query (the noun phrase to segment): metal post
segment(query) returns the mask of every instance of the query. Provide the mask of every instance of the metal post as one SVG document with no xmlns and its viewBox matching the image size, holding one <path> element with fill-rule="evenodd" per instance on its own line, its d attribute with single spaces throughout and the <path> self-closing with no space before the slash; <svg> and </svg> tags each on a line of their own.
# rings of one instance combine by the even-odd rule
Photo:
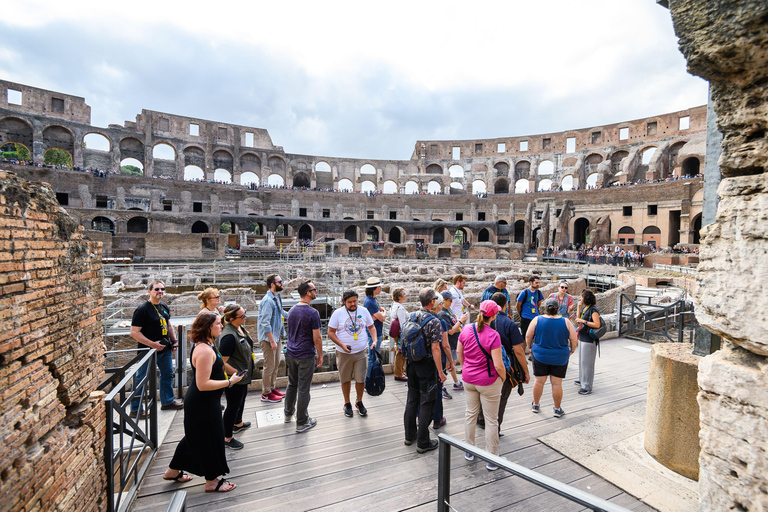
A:
<svg viewBox="0 0 768 512">
<path fill-rule="evenodd" d="M 106 488 L 108 492 L 107 507 L 108 512 L 113 512 L 115 508 L 114 477 L 115 473 L 113 460 L 114 442 L 114 438 L 112 425 L 114 414 L 111 400 L 105 400 L 107 431 L 105 438 L 104 458 L 106 469 L 107 484 Z M 125 422 L 121 417 L 120 421 L 121 425 Z M 120 433 L 122 436 L 122 427 Z"/>
<path fill-rule="evenodd" d="M 150 410 L 146 410 L 150 418 L 150 430 L 149 434 L 152 445 L 156 448 L 158 445 L 158 419 L 157 394 L 158 390 L 157 379 L 157 354 L 156 350 L 154 350 L 148 366 L 148 374 L 150 378 L 150 393 L 149 395 L 152 406 Z M 141 402 L 140 404 L 139 411 L 141 411 Z"/>
<path fill-rule="evenodd" d="M 451 445 L 439 438 L 439 451 L 438 474 L 438 489 L 437 512 L 449 512 L 450 508 L 450 461 Z"/>
</svg>

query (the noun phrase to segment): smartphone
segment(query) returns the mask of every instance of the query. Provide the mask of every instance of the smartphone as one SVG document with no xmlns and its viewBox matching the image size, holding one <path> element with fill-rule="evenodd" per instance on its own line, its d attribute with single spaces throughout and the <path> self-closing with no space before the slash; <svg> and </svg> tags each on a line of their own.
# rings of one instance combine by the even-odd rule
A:
<svg viewBox="0 0 768 512">
<path fill-rule="evenodd" d="M 347 350 L 351 351 L 352 347 L 351 345 L 346 345 L 347 349 Z"/>
<path fill-rule="evenodd" d="M 242 370 L 237 373 L 238 376 L 244 376 L 246 374 L 247 370 Z"/>
</svg>

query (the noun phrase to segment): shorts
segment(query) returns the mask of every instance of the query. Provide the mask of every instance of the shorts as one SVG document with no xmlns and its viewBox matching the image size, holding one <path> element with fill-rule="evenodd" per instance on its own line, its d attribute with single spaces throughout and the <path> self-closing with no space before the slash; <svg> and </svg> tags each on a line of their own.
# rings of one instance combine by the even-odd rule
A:
<svg viewBox="0 0 768 512">
<path fill-rule="evenodd" d="M 339 374 L 339 378 L 341 383 L 349 382 L 353 380 L 357 383 L 364 383 L 366 379 L 367 367 L 367 359 L 365 351 L 349 354 L 337 350 L 336 353 L 337 366 Z"/>
<path fill-rule="evenodd" d="M 550 376 L 560 378 L 565 378 L 568 365 L 568 362 L 564 365 L 553 365 L 547 364 L 537 361 L 535 357 L 532 358 L 533 366 L 533 374 L 535 377 L 546 376 Z"/>
</svg>

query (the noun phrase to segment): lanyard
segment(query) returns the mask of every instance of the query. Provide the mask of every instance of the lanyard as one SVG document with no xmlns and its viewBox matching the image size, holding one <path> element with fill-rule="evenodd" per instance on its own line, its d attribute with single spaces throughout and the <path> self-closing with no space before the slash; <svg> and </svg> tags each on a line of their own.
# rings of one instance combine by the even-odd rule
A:
<svg viewBox="0 0 768 512">
<path fill-rule="evenodd" d="M 358 325 L 355 324 L 354 315 L 350 315 L 350 311 L 345 307 L 345 311 L 347 312 L 349 318 L 352 325 L 352 330 L 353 334 L 357 333 L 358 329 Z"/>
<path fill-rule="evenodd" d="M 157 313 L 159 317 L 163 337 L 164 336 L 168 335 L 167 323 L 166 319 L 160 313 L 155 304 L 150 301 Z"/>
</svg>

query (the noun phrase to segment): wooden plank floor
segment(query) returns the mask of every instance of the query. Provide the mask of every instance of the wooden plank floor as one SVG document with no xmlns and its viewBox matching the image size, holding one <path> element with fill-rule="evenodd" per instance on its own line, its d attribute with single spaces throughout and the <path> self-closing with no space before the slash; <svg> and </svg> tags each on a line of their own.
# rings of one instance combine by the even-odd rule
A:
<svg viewBox="0 0 768 512">
<path fill-rule="evenodd" d="M 318 426 L 303 434 L 295 434 L 294 425 L 282 423 L 282 404 L 262 403 L 254 392 L 247 397 L 245 418 L 255 426 L 235 436 L 246 445 L 241 451 L 226 451 L 231 471 L 228 477 L 239 486 L 230 493 L 204 493 L 202 477 L 185 484 L 166 482 L 161 478 L 183 433 L 183 412 L 178 413 L 132 508 L 135 512 L 165 510 L 174 490 L 187 490 L 187 510 L 193 512 L 220 510 L 232 511 L 436 511 L 438 451 L 418 455 L 414 446 L 404 446 L 403 415 L 407 387 L 388 376 L 386 392 L 378 397 L 364 396 L 369 417 L 345 418 L 339 382 L 312 386 L 310 415 L 318 420 Z M 582 397 L 572 382 L 578 374 L 578 355 L 571 357 L 562 405 L 567 414 L 561 419 L 553 418 L 551 392 L 545 388 L 540 415 L 530 412 L 531 386 L 521 398 L 514 392 L 507 407 L 499 448 L 500 454 L 514 462 L 636 511 L 646 511 L 650 508 L 537 440 L 541 436 L 645 400 L 650 345 L 621 338 L 602 342 L 602 355 L 596 365 L 595 392 Z M 451 503 L 457 511 L 563 511 L 580 510 L 579 506 L 500 470 L 489 473 L 481 462 L 466 462 L 460 452 L 452 452 Z M 450 391 L 454 399 L 443 401 L 448 424 L 439 431 L 463 440 L 464 393 Z M 484 448 L 483 431 L 478 429 L 477 444 Z"/>
</svg>

